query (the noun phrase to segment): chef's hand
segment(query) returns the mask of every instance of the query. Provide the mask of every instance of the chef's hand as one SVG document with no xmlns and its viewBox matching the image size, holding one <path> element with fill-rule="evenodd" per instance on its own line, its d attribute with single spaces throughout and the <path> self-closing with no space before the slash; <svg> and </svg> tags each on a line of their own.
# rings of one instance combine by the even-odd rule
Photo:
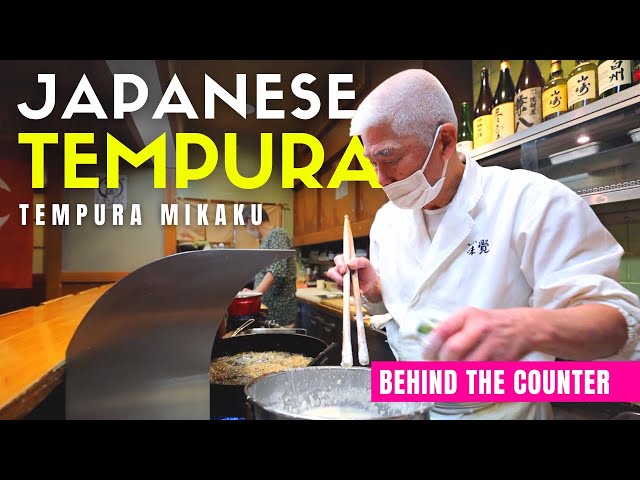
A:
<svg viewBox="0 0 640 480">
<path fill-rule="evenodd" d="M 527 308 L 499 309 L 488 310 L 471 307 L 467 307 L 437 324 L 430 333 L 434 338 L 429 347 L 423 351 L 425 359 L 436 359 L 442 361 L 517 361 L 533 350 L 532 340 L 538 330 Z"/>
<path fill-rule="evenodd" d="M 357 270 L 360 290 L 367 298 L 371 302 L 377 302 L 381 301 L 381 293 L 379 278 L 371 262 L 365 257 L 356 257 L 350 261 L 348 267 L 352 270 Z M 335 282 L 341 288 L 343 284 L 343 276 L 347 271 L 347 266 L 345 263 L 343 255 L 338 255 L 334 257 L 334 266 L 326 272 L 326 276 Z M 353 284 L 350 285 L 353 289 Z"/>
</svg>

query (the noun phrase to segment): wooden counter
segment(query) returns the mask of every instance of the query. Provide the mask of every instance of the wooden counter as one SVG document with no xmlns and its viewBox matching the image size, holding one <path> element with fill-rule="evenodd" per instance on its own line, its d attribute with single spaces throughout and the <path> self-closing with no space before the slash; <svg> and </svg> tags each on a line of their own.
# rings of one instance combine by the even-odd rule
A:
<svg viewBox="0 0 640 480">
<path fill-rule="evenodd" d="M 343 309 L 343 303 L 342 298 L 338 298 L 334 299 L 320 299 L 320 305 L 342 315 Z M 350 307 L 352 318 L 355 322 L 355 316 L 356 312 L 355 305 L 352 303 Z M 363 317 L 365 325 L 369 326 L 370 322 L 370 317 L 365 313 L 363 313 Z"/>
<path fill-rule="evenodd" d="M 298 290 L 296 296 L 297 300 L 299 300 L 320 308 L 328 312 L 342 316 L 343 310 L 343 301 L 342 297 L 336 298 L 322 298 L 318 296 L 318 292 L 320 293 L 327 292 L 317 289 L 303 288 Z M 350 305 L 352 320 L 355 321 L 355 312 L 356 314 L 355 306 L 352 301 Z M 370 317 L 365 313 L 363 315 L 365 325 L 369 325 L 370 321 Z M 307 293 L 308 290 L 311 293 Z"/>
<path fill-rule="evenodd" d="M 109 284 L 71 295 L 58 298 L 40 305 L 0 315 L 0 419 L 18 419 L 23 417 L 42 401 L 62 380 L 63 369 L 67 347 L 77 327 L 91 307 L 113 284 Z"/>
</svg>

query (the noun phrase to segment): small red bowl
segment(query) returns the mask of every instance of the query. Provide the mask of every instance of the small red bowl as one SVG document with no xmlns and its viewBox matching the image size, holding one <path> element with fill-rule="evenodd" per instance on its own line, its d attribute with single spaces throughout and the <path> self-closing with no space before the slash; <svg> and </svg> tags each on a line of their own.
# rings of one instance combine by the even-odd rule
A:
<svg viewBox="0 0 640 480">
<path fill-rule="evenodd" d="M 262 293 L 258 292 L 239 292 L 228 307 L 228 315 L 233 316 L 240 316 L 255 315 L 259 314 L 261 306 L 261 301 Z"/>
</svg>

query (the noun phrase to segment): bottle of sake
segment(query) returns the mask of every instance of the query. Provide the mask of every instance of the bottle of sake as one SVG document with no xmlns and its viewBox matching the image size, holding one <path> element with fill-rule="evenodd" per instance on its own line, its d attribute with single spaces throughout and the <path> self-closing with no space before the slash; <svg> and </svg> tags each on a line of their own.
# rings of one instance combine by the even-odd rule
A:
<svg viewBox="0 0 640 480">
<path fill-rule="evenodd" d="M 587 105 L 598 99 L 598 84 L 597 65 L 590 60 L 575 60 L 575 66 L 571 71 L 567 79 L 568 110 L 572 111 L 577 108 Z"/>
<path fill-rule="evenodd" d="M 535 60 L 524 60 L 522 68 L 516 85 L 514 106 L 515 112 L 515 132 L 520 131 L 538 124 L 542 122 L 542 91 L 545 81 Z"/>
<path fill-rule="evenodd" d="M 461 117 L 458 123 L 457 151 L 465 153 L 466 156 L 470 155 L 474 147 L 473 139 L 473 135 L 470 117 L 470 106 L 468 102 L 462 102 L 462 110 Z"/>
<path fill-rule="evenodd" d="M 489 81 L 489 71 L 485 66 L 481 70 L 481 75 L 480 90 L 474 110 L 473 123 L 473 136 L 474 148 L 478 148 L 492 142 L 493 140 L 492 117 L 492 111 L 493 97 Z"/>
<path fill-rule="evenodd" d="M 551 60 L 551 67 L 548 80 L 543 89 L 543 121 L 545 121 L 559 116 L 568 110 L 567 95 L 567 82 L 562 69 L 561 60 Z"/>
<path fill-rule="evenodd" d="M 599 98 L 604 98 L 616 93 L 623 91 L 632 85 L 632 81 L 631 60 L 599 60 L 598 65 L 598 84 Z"/>
<path fill-rule="evenodd" d="M 515 88 L 510 71 L 510 64 L 509 60 L 502 60 L 500 64 L 500 75 L 497 88 L 494 97 L 492 112 L 492 116 L 494 136 L 494 140 L 496 140 L 507 137 L 515 132 L 514 107 Z"/>
</svg>

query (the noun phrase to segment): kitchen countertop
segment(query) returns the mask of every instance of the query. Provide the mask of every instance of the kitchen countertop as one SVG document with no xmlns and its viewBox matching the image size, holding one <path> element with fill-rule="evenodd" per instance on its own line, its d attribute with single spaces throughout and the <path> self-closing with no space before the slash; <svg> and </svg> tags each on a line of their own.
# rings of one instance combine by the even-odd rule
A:
<svg viewBox="0 0 640 480">
<path fill-rule="evenodd" d="M 0 315 L 0 393 L 0 419 L 20 419 L 27 415 L 53 391 L 62 381 L 67 347 L 77 327 L 91 307 L 113 284 L 109 284 L 72 295 L 58 298 L 40 305 Z M 628 403 L 553 403 L 557 420 L 609 420 L 624 412 L 640 412 L 640 405 Z M 302 288 L 297 290 L 297 298 L 335 315 L 342 316 L 342 298 L 327 299 L 321 297 L 327 290 L 312 288 Z M 352 304 L 352 316 L 356 309 Z M 365 315 L 365 324 L 370 318 Z M 630 418 L 640 419 L 639 415 Z"/>
<path fill-rule="evenodd" d="M 93 304 L 114 284 L 108 284 L 75 294 L 57 298 L 39 305 L 4 314 L 0 318 L 0 419 L 20 419 L 30 412 L 41 402 L 62 382 L 66 350 L 76 329 Z"/>
<path fill-rule="evenodd" d="M 297 289 L 296 295 L 297 299 L 321 308 L 330 313 L 342 316 L 343 310 L 343 299 L 341 293 L 342 292 L 311 287 Z M 356 312 L 353 297 L 351 297 L 350 306 L 352 318 L 355 322 L 355 314 Z M 370 317 L 363 309 L 363 317 L 365 325 L 369 326 L 370 322 Z M 337 294 L 340 295 L 335 298 L 324 298 L 327 297 L 332 297 Z"/>
</svg>

